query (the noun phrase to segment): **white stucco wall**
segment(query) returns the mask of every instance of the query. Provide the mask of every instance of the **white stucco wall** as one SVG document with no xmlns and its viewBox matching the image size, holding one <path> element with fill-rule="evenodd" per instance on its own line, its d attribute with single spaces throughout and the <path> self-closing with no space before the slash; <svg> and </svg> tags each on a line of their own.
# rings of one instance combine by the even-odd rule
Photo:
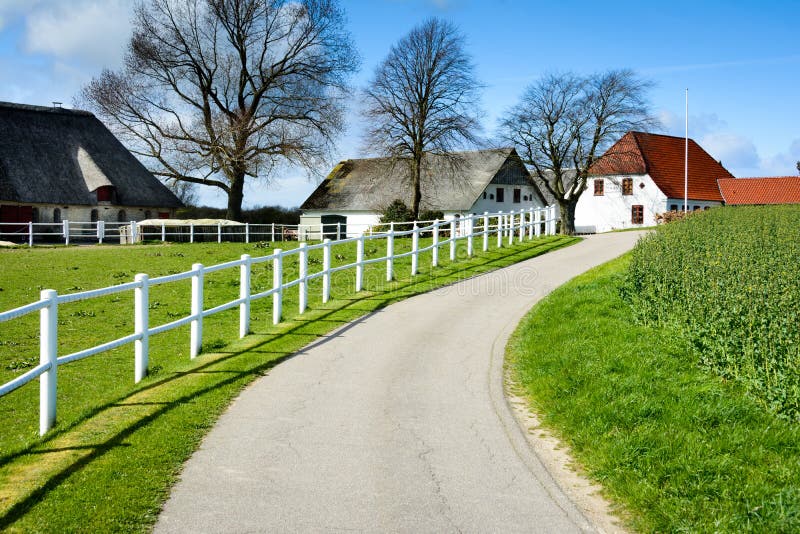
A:
<svg viewBox="0 0 800 534">
<path fill-rule="evenodd" d="M 481 214 L 485 212 L 494 213 L 501 211 L 506 212 L 524 210 L 531 208 L 544 207 L 536 194 L 532 186 L 518 185 L 511 185 L 489 184 L 486 189 L 478 198 L 469 211 L 472 213 Z M 521 203 L 513 203 L 513 193 L 514 189 L 521 189 Z M 498 188 L 504 188 L 504 202 L 498 202 L 496 192 Z M 527 196 L 527 200 L 523 199 Z"/>
<path fill-rule="evenodd" d="M 596 233 L 628 228 L 651 226 L 656 225 L 655 214 L 667 211 L 667 197 L 658 187 L 649 175 L 644 175 L 618 175 L 599 177 L 591 177 L 588 181 L 588 186 L 579 199 L 576 209 L 575 221 L 576 233 Z M 643 223 L 639 224 L 632 224 L 632 208 L 635 204 L 643 206 Z M 633 195 L 622 195 L 622 178 L 633 178 Z M 594 196 L 594 179 L 604 179 L 604 195 Z"/>
<path fill-rule="evenodd" d="M 174 216 L 176 210 L 172 208 L 163 208 L 107 205 L 103 204 L 94 206 L 59 204 L 38 204 L 0 201 L 0 204 L 7 205 L 32 206 L 38 215 L 35 220 L 40 223 L 54 223 L 54 214 L 56 209 L 60 210 L 60 219 L 76 222 L 90 222 L 92 218 L 92 210 L 97 210 L 97 220 L 108 222 L 117 222 L 121 209 L 125 212 L 124 221 L 137 220 L 143 220 L 149 218 L 157 218 L 160 212 L 169 213 L 170 217 Z"/>
</svg>

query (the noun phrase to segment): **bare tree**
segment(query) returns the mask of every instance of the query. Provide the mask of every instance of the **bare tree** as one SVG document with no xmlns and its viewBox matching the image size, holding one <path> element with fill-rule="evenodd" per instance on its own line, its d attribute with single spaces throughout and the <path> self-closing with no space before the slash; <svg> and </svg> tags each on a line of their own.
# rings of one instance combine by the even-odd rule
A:
<svg viewBox="0 0 800 534">
<path fill-rule="evenodd" d="M 580 195 L 586 190 L 590 167 L 606 149 L 628 131 L 653 128 L 658 123 L 651 113 L 646 97 L 652 83 L 639 78 L 631 70 L 613 70 L 585 77 L 568 74 L 552 74 L 546 76 L 526 89 L 519 103 L 508 111 L 501 120 L 500 135 L 503 140 L 517 145 L 523 161 L 533 169 L 535 187 L 555 200 L 559 204 L 562 234 L 574 235 L 575 209 Z"/>
<path fill-rule="evenodd" d="M 436 18 L 431 18 L 414 29 L 390 49 L 389 54 L 377 68 L 366 92 L 365 117 L 371 126 L 365 136 L 368 148 L 409 164 L 409 172 L 412 189 L 411 208 L 415 217 L 419 214 L 421 196 L 421 167 L 425 153 L 446 155 L 457 148 L 476 143 L 480 129 L 477 110 L 480 86 L 475 77 L 472 60 L 465 50 L 464 38 L 453 24 Z"/>
<path fill-rule="evenodd" d="M 335 0 L 148 0 L 137 5 L 124 68 L 118 72 L 106 71 L 83 88 L 80 98 L 145 161 L 153 173 L 166 179 L 221 188 L 228 196 L 227 218 L 240 219 L 245 177 L 269 180 L 277 164 L 300 164 L 311 170 L 323 162 L 343 124 L 343 102 L 349 75 L 356 70 L 358 62 L 342 13 Z"/>
</svg>

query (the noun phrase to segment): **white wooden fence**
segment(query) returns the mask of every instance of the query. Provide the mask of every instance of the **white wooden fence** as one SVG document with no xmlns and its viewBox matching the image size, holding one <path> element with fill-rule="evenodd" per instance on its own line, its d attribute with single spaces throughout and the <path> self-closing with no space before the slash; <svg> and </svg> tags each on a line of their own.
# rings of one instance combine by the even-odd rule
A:
<svg viewBox="0 0 800 534">
<path fill-rule="evenodd" d="M 431 251 L 433 268 L 438 265 L 440 248 L 449 245 L 449 260 L 455 261 L 458 240 L 466 240 L 468 257 L 474 254 L 475 239 L 482 239 L 482 251 L 488 251 L 494 234 L 497 248 L 543 235 L 554 235 L 556 228 L 555 208 L 551 207 L 518 212 L 474 215 L 457 220 L 440 221 L 421 227 L 415 223 L 411 230 L 376 233 L 332 242 L 328 239 L 311 246 L 301 242 L 298 248 L 285 251 L 276 248 L 270 255 L 255 258 L 245 254 L 240 259 L 208 267 L 196 263 L 190 271 L 150 279 L 147 274 L 137 274 L 132 282 L 104 288 L 62 295 L 51 289 L 42 290 L 38 301 L 1 313 L 0 324 L 38 311 L 40 315 L 40 364 L 1 386 L 0 397 L 40 377 L 40 435 L 45 434 L 54 424 L 56 417 L 57 370 L 60 366 L 134 342 L 134 379 L 137 383 L 147 375 L 150 337 L 189 324 L 190 328 L 190 358 L 198 357 L 202 344 L 204 318 L 235 307 L 239 307 L 239 336 L 243 337 L 250 332 L 250 306 L 253 301 L 272 296 L 272 319 L 274 324 L 281 322 L 284 291 L 297 285 L 299 294 L 299 314 L 308 308 L 308 282 L 317 278 L 322 278 L 322 303 L 330 300 L 331 274 L 355 268 L 355 291 L 362 291 L 364 266 L 385 261 L 387 282 L 393 279 L 395 260 L 411 256 L 411 276 L 418 274 L 419 254 Z M 120 338 L 67 355 L 58 356 L 58 305 L 126 292 L 134 291 L 134 332 Z M 154 286 L 179 281 L 191 278 L 191 309 L 189 315 L 165 324 L 154 326 L 149 325 L 149 289 Z M 203 295 L 205 274 L 233 268 L 240 269 L 239 298 L 205 310 Z M 252 265 L 273 262 L 273 287 L 266 291 L 251 293 Z M 333 268 L 331 262 L 332 246 L 356 242 L 356 262 Z M 365 260 L 365 243 L 371 240 L 386 240 L 386 256 Z M 284 259 L 294 255 L 298 257 L 299 273 L 296 279 L 284 283 L 283 269 Z M 308 252 L 320 249 L 323 253 L 322 269 L 318 272 L 308 273 Z M 395 237 L 411 236 L 411 251 L 397 254 L 394 248 Z M 422 249 L 418 244 L 422 232 L 432 234 L 432 244 Z M 498 224 L 490 225 L 490 219 L 496 220 Z"/>
</svg>

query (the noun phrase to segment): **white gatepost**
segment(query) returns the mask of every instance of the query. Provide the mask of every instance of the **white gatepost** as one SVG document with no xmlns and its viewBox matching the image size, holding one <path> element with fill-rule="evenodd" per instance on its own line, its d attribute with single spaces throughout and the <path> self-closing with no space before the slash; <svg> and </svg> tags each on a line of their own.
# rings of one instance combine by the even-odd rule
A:
<svg viewBox="0 0 800 534">
<path fill-rule="evenodd" d="M 275 242 L 275 222 L 271 223 L 271 242 Z"/>
<path fill-rule="evenodd" d="M 240 286 L 239 297 L 244 300 L 239 307 L 239 337 L 242 338 L 249 334 L 250 330 L 251 291 L 251 256 L 244 253 L 241 257 L 242 264 L 240 267 Z"/>
<path fill-rule="evenodd" d="M 520 210 L 520 225 L 518 231 L 519 231 L 518 236 L 518 240 L 520 243 L 523 242 L 525 235 L 525 227 L 526 229 L 525 223 L 526 219 L 524 210 Z"/>
<path fill-rule="evenodd" d="M 131 227 L 131 233 L 130 235 L 131 239 L 131 243 L 136 243 L 138 239 L 138 226 L 136 221 L 131 219 L 130 223 Z"/>
<path fill-rule="evenodd" d="M 33 231 L 33 222 L 28 222 L 28 227 L 29 247 L 32 247 L 33 245 L 34 236 Z"/>
<path fill-rule="evenodd" d="M 56 419 L 57 377 L 57 343 L 58 311 L 57 292 L 53 290 L 42 290 L 40 294 L 41 300 L 46 300 L 49 304 L 40 310 L 40 365 L 49 364 L 49 368 L 40 377 L 40 421 L 39 430 L 40 436 L 45 434 L 54 424 Z"/>
<path fill-rule="evenodd" d="M 331 274 L 330 270 L 331 268 L 331 240 L 326 237 L 323 241 L 323 260 L 322 291 L 322 302 L 327 303 L 330 298 Z"/>
<path fill-rule="evenodd" d="M 528 237 L 529 239 L 533 239 L 534 235 L 535 218 L 534 215 L 534 208 L 530 208 L 529 216 Z"/>
<path fill-rule="evenodd" d="M 450 262 L 455 261 L 456 257 L 456 222 L 454 218 L 450 222 Z"/>
<path fill-rule="evenodd" d="M 556 235 L 557 223 L 556 219 L 556 215 L 555 204 L 553 204 L 550 208 L 551 216 L 550 214 L 551 222 L 551 230 L 550 235 Z"/>
<path fill-rule="evenodd" d="M 437 218 L 434 222 L 433 234 L 432 253 L 432 266 L 437 268 L 439 261 L 439 226 L 440 222 Z"/>
<path fill-rule="evenodd" d="M 148 371 L 149 351 L 149 276 L 146 274 L 137 274 L 134 281 L 139 284 L 134 290 L 134 332 L 139 338 L 135 340 L 135 383 L 139 382 L 146 376 Z"/>
<path fill-rule="evenodd" d="M 101 220 L 97 221 L 97 236 L 99 244 L 102 244 L 105 237 L 105 222 L 106 221 Z"/>
<path fill-rule="evenodd" d="M 221 223 L 218 223 L 217 226 L 217 231 L 218 243 L 221 243 L 222 241 L 221 234 L 222 236 L 221 229 Z"/>
<path fill-rule="evenodd" d="M 356 292 L 360 292 L 362 289 L 364 267 L 363 263 L 364 257 L 364 234 L 362 233 L 358 235 L 357 244 L 356 272 L 355 289 Z"/>
<path fill-rule="evenodd" d="M 503 240 L 504 226 L 503 224 L 504 220 L 504 216 L 502 215 L 502 211 L 499 211 L 497 217 L 497 230 L 496 228 L 497 236 L 497 247 L 500 248 L 503 246 Z"/>
<path fill-rule="evenodd" d="M 190 223 L 190 243 L 194 243 L 194 224 L 192 223 Z"/>
<path fill-rule="evenodd" d="M 299 302 L 299 313 L 303 314 L 307 307 L 307 273 L 308 257 L 307 244 L 303 241 L 299 246 L 299 278 L 298 286 L 299 294 L 298 300 Z"/>
<path fill-rule="evenodd" d="M 250 231 L 249 222 L 246 222 L 245 225 L 245 242 L 248 243 L 250 242 Z"/>
<path fill-rule="evenodd" d="M 65 239 L 65 245 L 69 245 L 70 241 L 70 229 L 69 220 L 63 220 L 62 224 L 63 230 L 62 228 L 63 235 Z"/>
<path fill-rule="evenodd" d="M 509 220 L 507 236 L 508 238 L 508 244 L 509 246 L 513 245 L 514 232 L 515 228 L 514 226 L 515 222 L 514 215 L 514 211 L 512 210 L 509 215 Z"/>
<path fill-rule="evenodd" d="M 282 260 L 283 254 L 281 249 L 275 249 L 273 261 L 273 324 L 276 325 L 280 322 L 282 314 L 283 275 L 283 267 Z"/>
<path fill-rule="evenodd" d="M 467 253 L 468 257 L 473 257 L 473 239 L 474 219 L 475 215 L 470 212 L 469 218 L 467 222 L 466 228 L 467 236 Z"/>
<path fill-rule="evenodd" d="M 419 247 L 419 229 L 415 221 L 413 226 L 412 241 L 411 268 L 411 276 L 417 275 L 418 271 L 418 257 L 419 255 L 418 251 Z"/>
<path fill-rule="evenodd" d="M 202 264 L 198 263 L 192 265 L 191 289 L 191 313 L 192 319 L 190 323 L 190 358 L 193 359 L 197 357 L 201 351 L 202 341 L 203 315 L 203 297 L 204 273 Z"/>
<path fill-rule="evenodd" d="M 489 221 L 488 212 L 484 212 L 483 217 L 483 246 L 482 248 L 483 252 L 487 252 L 489 244 Z"/>
<path fill-rule="evenodd" d="M 386 281 L 391 282 L 393 278 L 393 271 L 394 249 L 394 234 L 393 223 L 387 235 L 387 242 L 386 265 Z"/>
<path fill-rule="evenodd" d="M 166 240 L 165 223 L 162 222 L 161 225 L 161 238 L 162 242 L 165 242 Z"/>
</svg>

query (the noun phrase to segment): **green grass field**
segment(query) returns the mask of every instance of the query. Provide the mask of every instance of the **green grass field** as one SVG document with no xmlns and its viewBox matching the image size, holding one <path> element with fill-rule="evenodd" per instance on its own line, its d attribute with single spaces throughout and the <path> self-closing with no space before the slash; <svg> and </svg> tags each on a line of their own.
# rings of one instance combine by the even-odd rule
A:
<svg viewBox="0 0 800 534">
<path fill-rule="evenodd" d="M 130 345 L 59 368 L 58 419 L 56 427 L 43 438 L 38 438 L 38 386 L 35 382 L 0 399 L 0 530 L 32 532 L 146 531 L 154 521 L 181 466 L 226 406 L 245 385 L 309 342 L 345 323 L 398 300 L 572 244 L 575 238 L 551 237 L 497 250 L 492 240 L 490 252 L 468 259 L 462 242 L 455 263 L 448 262 L 446 248 L 442 247 L 439 270 L 430 270 L 430 253 L 421 254 L 419 276 L 409 278 L 409 257 L 395 262 L 396 280 L 386 283 L 383 262 L 366 267 L 364 291 L 355 294 L 353 270 L 333 275 L 332 301 L 322 306 L 320 279 L 309 284 L 309 312 L 297 315 L 297 289 L 289 289 L 284 296 L 284 323 L 271 325 L 271 298 L 252 304 L 251 335 L 238 341 L 238 313 L 234 309 L 204 320 L 204 354 L 190 361 L 188 326 L 150 338 L 150 375 L 138 385 L 133 384 L 133 349 Z M 0 251 L 0 311 L 37 300 L 41 289 L 76 292 L 130 281 L 140 271 L 156 276 L 189 270 L 193 262 L 211 265 L 239 258 L 241 254 L 266 255 L 272 252 L 261 244 L 216 243 L 119 247 L 20 248 Z M 59 306 L 59 354 L 65 354 L 128 334 L 133 328 L 132 292 Z M 36 314 L 0 325 L 0 382 L 5 382 L 38 362 L 38 319 Z M 189 281 L 150 288 L 150 327 L 189 314 Z M 238 269 L 233 269 L 206 276 L 205 305 L 206 309 L 238 297 Z M 271 263 L 254 266 L 252 282 L 253 292 L 272 288 Z M 349 263 L 355 260 L 355 245 L 336 246 L 333 265 Z M 366 257 L 379 257 L 385 253 L 382 242 L 367 242 Z M 295 278 L 298 265 L 293 257 L 285 262 L 285 281 Z M 309 273 L 321 269 L 321 250 L 310 254 Z M 397 239 L 396 251 L 410 250 L 410 239 Z"/>
<path fill-rule="evenodd" d="M 631 259 L 629 255 L 591 271 L 558 289 L 533 309 L 520 324 L 508 345 L 507 364 L 521 392 L 546 425 L 569 446 L 586 473 L 605 488 L 606 495 L 620 507 L 620 514 L 631 528 L 641 532 L 800 532 L 800 427 L 768 411 L 736 381 L 728 381 L 701 367 L 698 351 L 675 327 L 639 325 L 634 311 L 619 295 Z"/>
</svg>

